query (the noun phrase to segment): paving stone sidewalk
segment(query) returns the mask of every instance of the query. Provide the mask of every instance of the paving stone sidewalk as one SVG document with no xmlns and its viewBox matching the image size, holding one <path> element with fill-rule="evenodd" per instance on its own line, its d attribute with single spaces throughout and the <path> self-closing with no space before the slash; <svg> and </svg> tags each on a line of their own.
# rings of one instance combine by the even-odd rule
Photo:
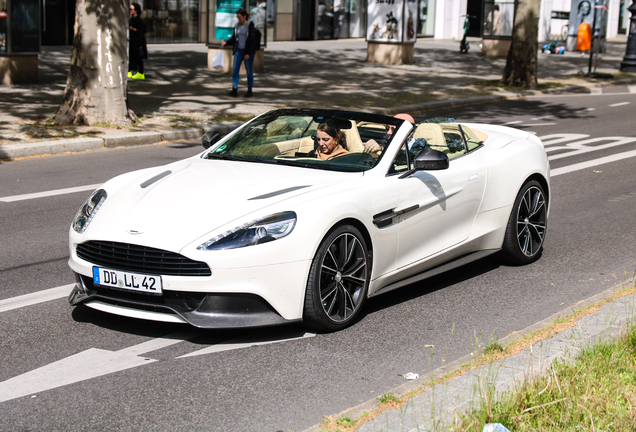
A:
<svg viewBox="0 0 636 432">
<path fill-rule="evenodd" d="M 199 138 L 204 129 L 215 127 L 229 131 L 240 122 L 270 109 L 285 107 L 336 107 L 389 114 L 404 111 L 418 111 L 479 101 L 516 96 L 521 93 L 481 84 L 500 79 L 505 65 L 505 58 L 488 58 L 479 53 L 479 39 L 470 40 L 473 49 L 467 54 L 459 54 L 459 41 L 424 39 L 415 44 L 415 64 L 402 66 L 386 66 L 366 62 L 366 41 L 350 40 L 295 42 L 269 42 L 265 52 L 265 72 L 256 75 L 253 99 L 244 99 L 245 79 L 239 84 L 239 98 L 226 96 L 231 84 L 231 76 L 207 69 L 207 47 L 203 44 L 150 45 L 145 81 L 129 80 L 129 104 L 141 119 L 134 127 L 120 128 L 112 125 L 57 127 L 48 122 L 60 106 L 70 60 L 71 47 L 43 47 L 39 60 L 39 83 L 35 85 L 0 86 L 0 159 L 4 159 L 95 148 L 108 146 L 146 144 L 164 140 Z M 608 49 L 599 62 L 598 71 L 617 75 L 613 80 L 589 79 L 578 73 L 587 71 L 589 57 L 574 53 L 556 55 L 539 53 L 539 81 L 582 91 L 592 85 L 632 79 L 633 75 L 617 74 L 625 52 L 625 38 L 608 42 Z"/>
</svg>

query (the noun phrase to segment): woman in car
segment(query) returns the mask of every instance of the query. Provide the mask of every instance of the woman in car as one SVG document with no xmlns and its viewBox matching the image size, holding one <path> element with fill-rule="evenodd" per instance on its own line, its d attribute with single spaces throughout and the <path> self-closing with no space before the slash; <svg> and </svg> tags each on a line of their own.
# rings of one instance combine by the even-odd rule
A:
<svg viewBox="0 0 636 432">
<path fill-rule="evenodd" d="M 345 134 L 340 129 L 332 128 L 326 123 L 321 123 L 318 127 L 317 131 L 316 142 L 317 146 L 316 153 L 317 158 L 321 160 L 329 160 L 349 153 L 347 149 Z"/>
</svg>

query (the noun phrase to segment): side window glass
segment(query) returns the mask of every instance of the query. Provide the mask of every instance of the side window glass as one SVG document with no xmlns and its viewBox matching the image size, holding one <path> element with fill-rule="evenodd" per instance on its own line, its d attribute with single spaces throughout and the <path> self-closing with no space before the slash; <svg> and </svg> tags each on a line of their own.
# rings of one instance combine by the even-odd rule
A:
<svg viewBox="0 0 636 432">
<path fill-rule="evenodd" d="M 411 161 L 409 153 L 406 144 L 403 144 L 397 154 L 391 166 L 389 173 L 390 174 L 398 173 L 408 171 L 411 167 Z"/>
<path fill-rule="evenodd" d="M 460 125 L 462 131 L 466 140 L 467 148 L 469 152 L 477 148 L 482 145 L 482 143 L 486 140 L 488 136 L 484 132 L 476 131 L 464 125 Z"/>
<path fill-rule="evenodd" d="M 453 159 L 466 153 L 466 147 L 462 132 L 459 129 L 459 125 L 455 123 L 451 124 L 447 124 L 443 125 L 443 131 L 446 143 L 447 143 L 447 148 L 446 152 L 449 159 Z"/>
</svg>

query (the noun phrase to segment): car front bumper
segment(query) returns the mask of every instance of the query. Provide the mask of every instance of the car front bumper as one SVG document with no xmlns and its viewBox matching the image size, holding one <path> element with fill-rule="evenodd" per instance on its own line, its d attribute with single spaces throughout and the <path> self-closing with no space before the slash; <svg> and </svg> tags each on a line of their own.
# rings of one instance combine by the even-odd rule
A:
<svg viewBox="0 0 636 432">
<path fill-rule="evenodd" d="M 256 294 L 230 293 L 211 293 L 176 291 L 166 291 L 160 296 L 154 296 L 93 285 L 92 278 L 75 273 L 77 283 L 68 297 L 69 303 L 74 306 L 83 304 L 89 307 L 118 315 L 155 321 L 187 323 L 199 328 L 219 329 L 224 328 L 243 328 L 280 325 L 300 321 L 301 319 L 285 319 L 266 301 Z"/>
</svg>

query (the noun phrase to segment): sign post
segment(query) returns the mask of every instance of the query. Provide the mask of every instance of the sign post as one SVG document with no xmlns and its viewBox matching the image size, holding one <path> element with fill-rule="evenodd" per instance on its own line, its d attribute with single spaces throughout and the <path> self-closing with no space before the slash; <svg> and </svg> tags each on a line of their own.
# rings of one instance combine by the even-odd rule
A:
<svg viewBox="0 0 636 432">
<path fill-rule="evenodd" d="M 367 16 L 368 14 L 367 41 L 367 62 L 395 65 L 410 64 L 414 63 L 414 45 L 416 41 L 417 15 L 417 0 L 368 0 Z"/>
</svg>

